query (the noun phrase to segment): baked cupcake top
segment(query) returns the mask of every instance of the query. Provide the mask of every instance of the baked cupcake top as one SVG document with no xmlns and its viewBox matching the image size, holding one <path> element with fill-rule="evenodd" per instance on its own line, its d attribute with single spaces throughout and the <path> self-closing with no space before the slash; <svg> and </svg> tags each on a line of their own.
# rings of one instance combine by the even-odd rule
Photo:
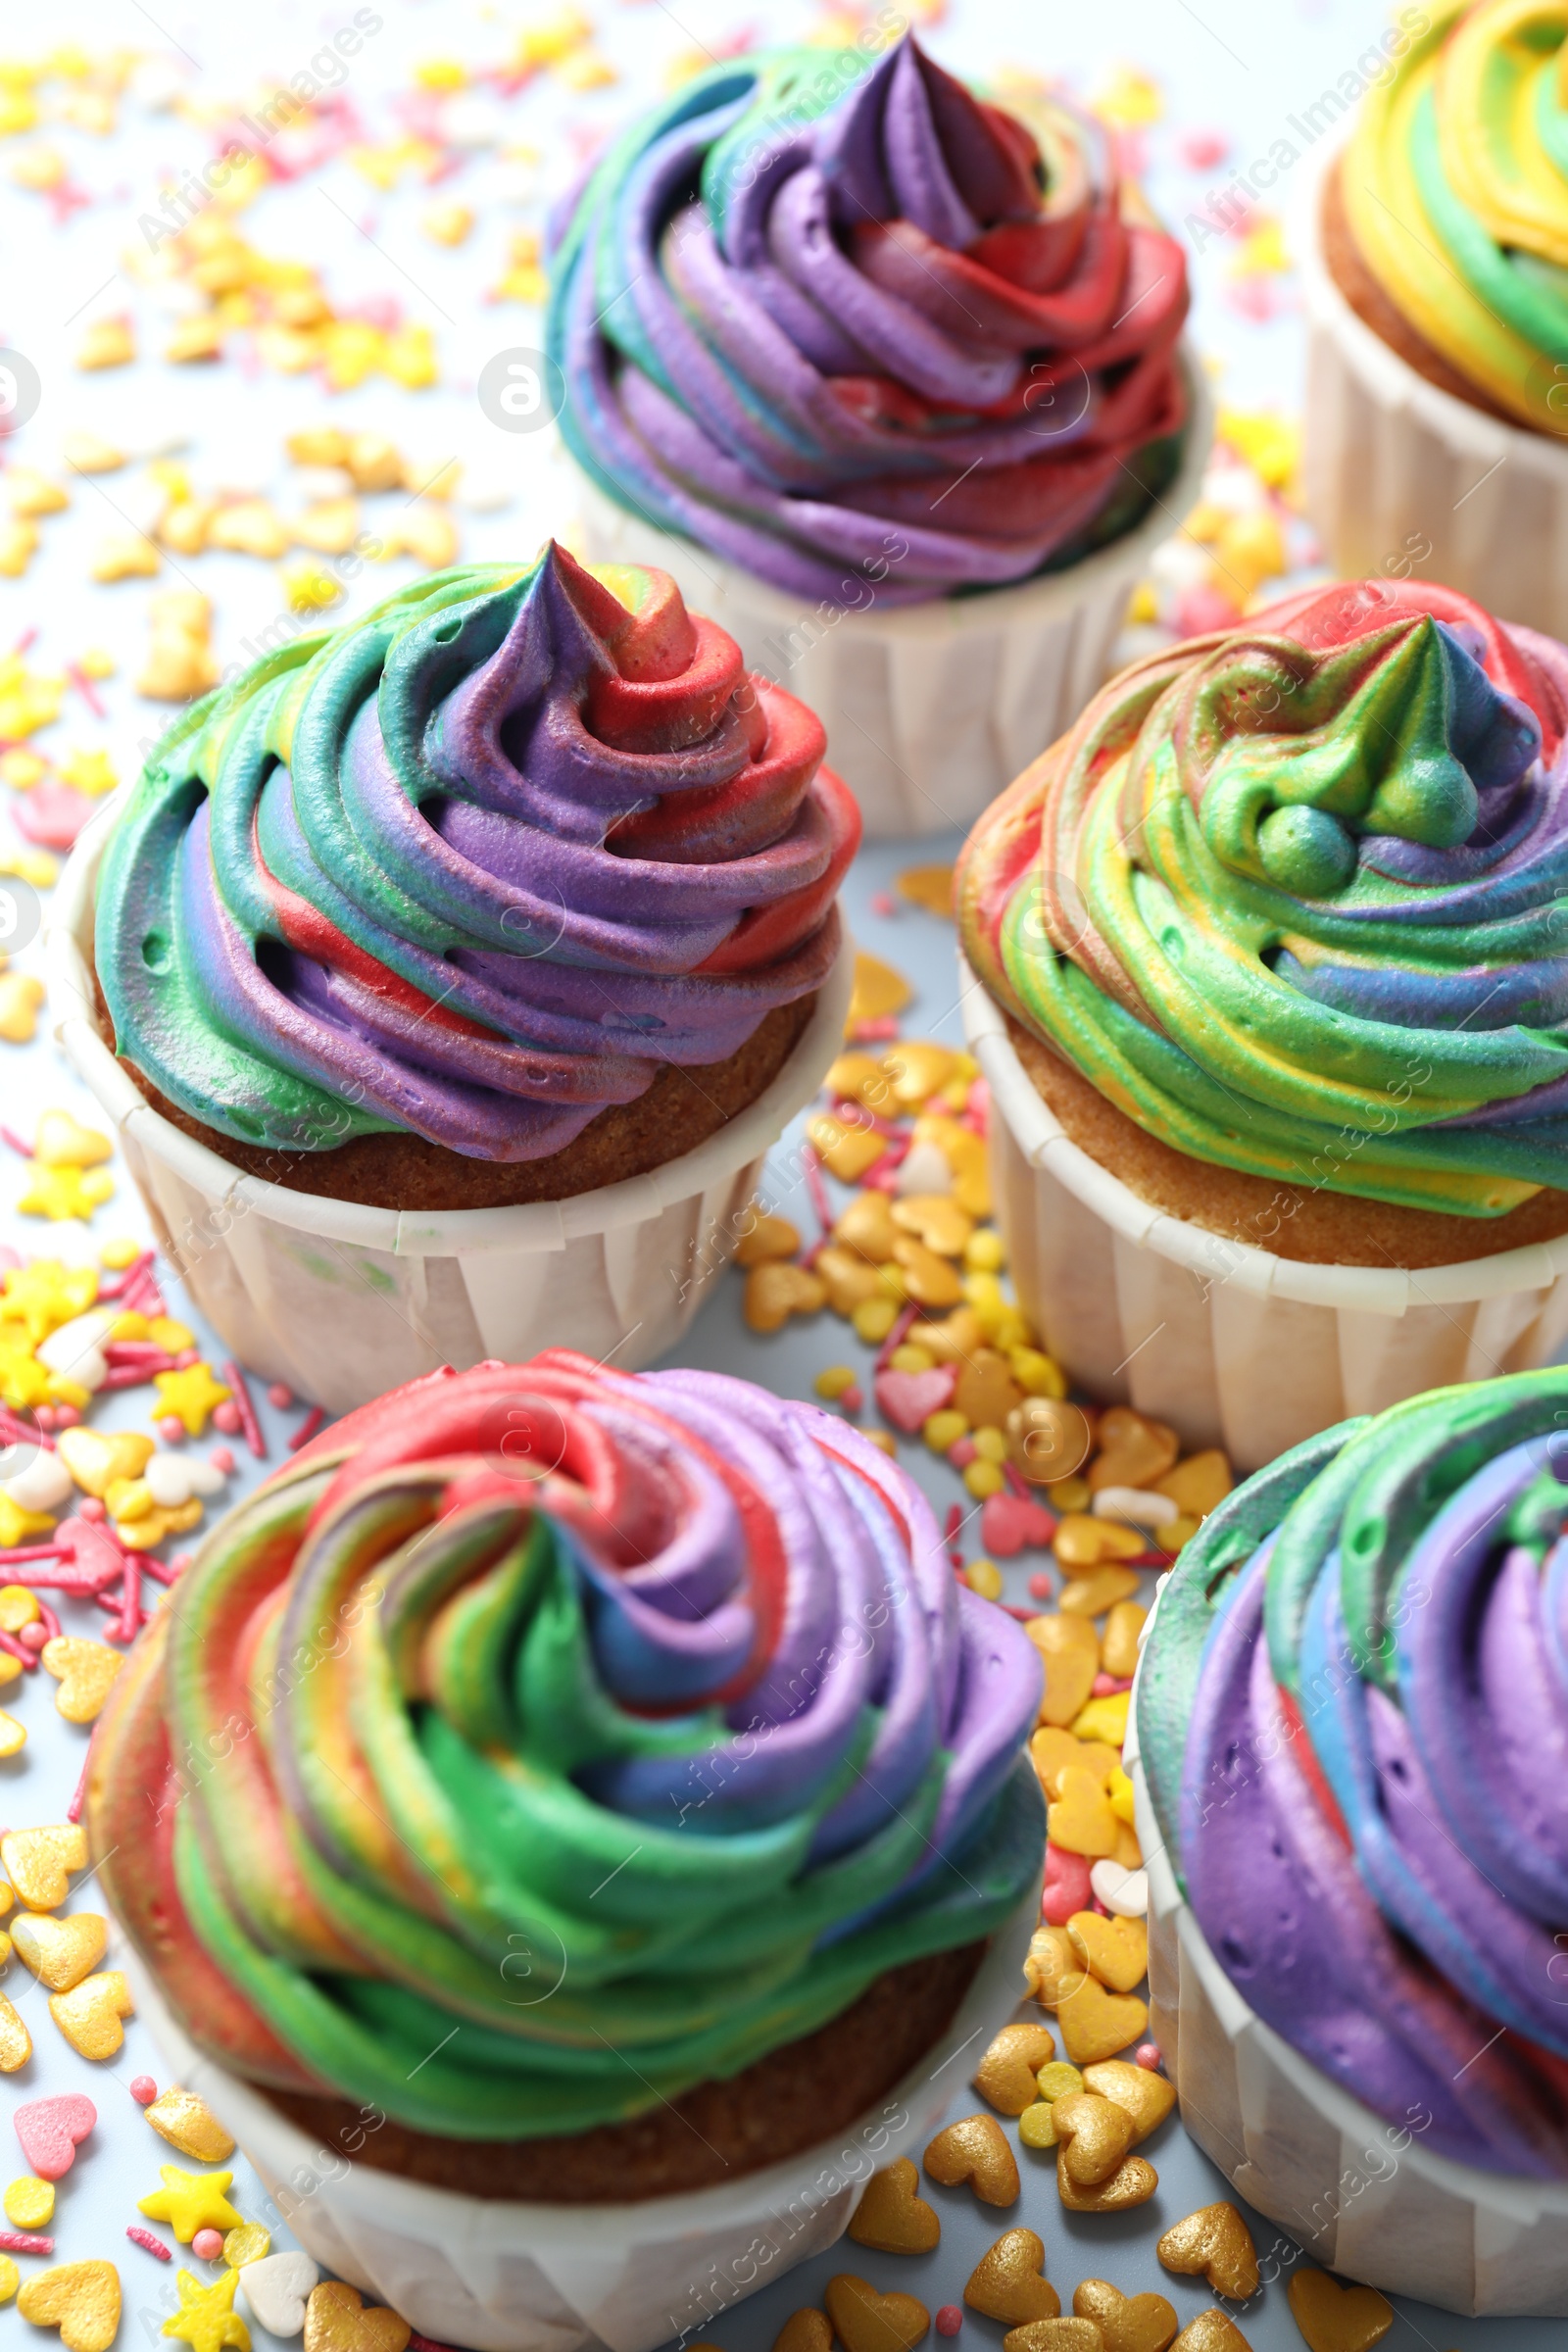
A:
<svg viewBox="0 0 1568 2352">
<path fill-rule="evenodd" d="M 818 989 L 840 947 L 834 893 L 859 838 L 854 799 L 822 761 L 821 724 L 792 696 L 746 673 L 733 639 L 687 610 L 668 575 L 637 567 L 583 567 L 553 543 L 530 565 L 457 569 L 418 581 L 347 627 L 296 639 L 192 709 L 160 743 L 109 838 L 97 891 L 96 966 L 121 1052 L 178 1107 L 238 1142 L 316 1151 L 375 1130 L 403 1130 L 476 1158 L 526 1160 L 562 1150 L 599 1110 L 641 1095 L 662 1063 L 710 1064 L 736 1053 L 769 1010 Z"/>
<path fill-rule="evenodd" d="M 1283 1182 L 1476 1217 L 1497 1216 L 1568 1172 L 1568 650 L 1523 627 L 1507 627 L 1451 590 L 1381 580 L 1310 590 L 1237 626 L 1151 655 L 1103 687 L 1072 731 L 1037 760 L 977 823 L 960 859 L 957 897 L 966 956 L 1003 1004 L 1152 1135 L 1194 1157 Z"/>
<path fill-rule="evenodd" d="M 1040 1665 L 1015 1621 L 956 1584 L 928 1505 L 911 1479 L 838 1418 L 717 1374 L 618 1375 L 564 1350 L 519 1367 L 490 1364 L 411 1384 L 345 1419 L 218 1526 L 125 1667 L 94 1743 L 88 1825 L 110 1900 L 184 2029 L 231 2069 L 281 2087 L 329 2088 L 419 2130 L 475 2139 L 560 2134 L 621 2119 L 714 2076 L 725 2077 L 835 2017 L 887 1968 L 985 1936 L 1012 1912 L 1041 1867 L 1041 1800 L 1020 1743 L 1036 1718 Z"/>
<path fill-rule="evenodd" d="M 1141 1757 L 1164 1840 L 1212 1953 L 1254 2012 L 1339 2083 L 1434 2151 L 1493 2170 L 1556 2178 L 1568 2169 L 1568 1372 L 1556 1369 L 1437 1391 L 1312 1440 L 1234 1490 L 1185 1549 L 1160 1598 L 1142 1662 L 1136 1717 Z"/>
<path fill-rule="evenodd" d="M 942 72 L 909 36 L 874 61 L 862 50 L 789 50 L 736 59 L 701 75 L 614 144 L 566 213 L 553 260 L 549 341 L 565 382 L 562 426 L 574 455 L 612 497 L 788 591 L 839 605 L 912 603 L 963 587 L 1016 580 L 1124 530 L 1172 473 L 1186 403 L 1174 351 L 1188 301 L 1183 249 L 1146 219 L 1119 183 L 1104 132 L 1059 100 L 1043 101 L 1030 127 Z"/>
<path fill-rule="evenodd" d="M 1568 434 L 1568 14 L 1540 0 L 1441 0 L 1424 13 L 1431 20 L 1364 98 L 1343 170 L 1343 197 L 1354 241 L 1375 279 L 1407 321 L 1472 384 L 1517 419 L 1547 433 Z"/>
</svg>

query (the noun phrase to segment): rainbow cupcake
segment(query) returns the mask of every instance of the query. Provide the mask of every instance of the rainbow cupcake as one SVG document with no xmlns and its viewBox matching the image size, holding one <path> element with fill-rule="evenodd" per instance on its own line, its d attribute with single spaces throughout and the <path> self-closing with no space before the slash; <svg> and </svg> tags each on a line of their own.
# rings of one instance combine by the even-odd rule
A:
<svg viewBox="0 0 1568 2352">
<path fill-rule="evenodd" d="M 1568 20 L 1531 0 L 1446 0 L 1428 9 L 1405 8 L 1390 29 L 1348 143 L 1321 173 L 1316 216 L 1305 239 L 1311 345 L 1305 451 L 1308 502 L 1332 562 L 1348 574 L 1377 571 L 1445 580 L 1508 617 L 1568 638 L 1568 574 L 1563 564 L 1568 502 Z M 1318 135 L 1346 110 L 1342 94 L 1328 90 L 1296 121 Z"/>
<path fill-rule="evenodd" d="M 1150 1619 L 1135 1693 L 1135 1790 L 1151 1884 L 1151 1981 L 1155 2028 L 1193 2134 L 1253 2206 L 1283 2225 L 1310 2258 L 1349 2278 L 1466 2313 L 1568 2315 L 1568 1992 L 1560 1924 L 1568 1914 L 1568 1373 L 1558 1369 L 1441 1390 L 1324 1433 L 1231 1493 L 1181 1555 Z"/>
<path fill-rule="evenodd" d="M 101 1882 L 144 1977 L 143 2011 L 183 2082 L 201 2089 L 249 2153 L 306 2245 L 414 2322 L 493 2352 L 536 2341 L 579 2209 L 597 2272 L 574 2291 L 584 2330 L 634 2348 L 678 2331 L 670 2261 L 696 2285 L 739 2217 L 767 2246 L 755 2282 L 839 2234 L 869 2164 L 822 2191 L 823 2142 L 860 2144 L 877 2163 L 917 2134 L 947 2092 L 928 2079 L 935 2046 L 1002 2022 L 1017 2001 L 1044 1851 L 1041 1796 L 1021 1742 L 1034 1726 L 1041 1669 L 1019 1627 L 955 1580 L 929 1508 L 912 1481 L 840 1419 L 715 1374 L 621 1375 L 564 1351 L 414 1383 L 340 1422 L 218 1526 L 126 1666 L 95 1739 L 86 1814 Z M 292 2171 L 300 2148 L 336 2170 L 312 2189 Z"/>
<path fill-rule="evenodd" d="M 1013 112 L 970 92 L 906 37 L 886 48 L 871 34 L 860 48 L 768 52 L 713 67 L 618 140 L 557 221 L 549 340 L 565 390 L 561 428 L 587 487 L 586 523 L 597 552 L 660 561 L 736 634 L 754 667 L 796 685 L 825 720 L 831 750 L 878 830 L 928 829 L 967 820 L 1070 716 L 1101 673 L 1132 581 L 1196 491 L 1205 434 L 1177 347 L 1189 301 L 1183 255 L 1118 176 L 1106 132 L 1055 97 Z"/>
<path fill-rule="evenodd" d="M 969 1032 L 993 1090 L 996 1185 L 1021 1298 L 1054 1356 L 1097 1396 L 1121 1397 L 1251 1467 L 1329 1423 L 1434 1384 L 1547 1360 L 1567 1331 L 1568 1002 L 1563 983 L 1568 867 L 1568 650 L 1441 588 L 1372 581 L 1309 590 L 1225 631 L 1160 651 L 1122 673 L 972 831 L 957 875 Z"/>
<path fill-rule="evenodd" d="M 57 917 L 65 1041 L 125 1135 L 167 1243 L 219 1331 L 252 1366 L 341 1408 L 377 1393 L 392 1376 L 568 1336 L 608 1350 L 639 1332 L 632 1363 L 670 1345 L 728 1248 L 760 1152 L 814 1091 L 840 1029 L 847 977 L 834 897 L 860 834 L 854 800 L 822 760 L 823 728 L 796 698 L 748 674 L 732 638 L 688 611 L 668 575 L 638 568 L 585 568 L 552 544 L 530 564 L 434 574 L 342 628 L 294 640 L 190 710 L 77 852 Z M 264 1232 L 331 1237 L 337 1252 L 287 1239 L 266 1252 Z M 650 1225 L 641 1273 L 628 1249 L 633 1227 Z"/>
</svg>

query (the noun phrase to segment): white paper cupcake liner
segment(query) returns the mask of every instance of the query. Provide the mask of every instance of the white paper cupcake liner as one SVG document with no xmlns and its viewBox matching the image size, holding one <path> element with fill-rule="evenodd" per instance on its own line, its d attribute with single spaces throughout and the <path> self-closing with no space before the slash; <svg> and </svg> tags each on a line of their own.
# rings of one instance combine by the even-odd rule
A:
<svg viewBox="0 0 1568 2352">
<path fill-rule="evenodd" d="M 260 2093 L 193 2046 L 132 1953 L 124 1958 L 141 2016 L 177 2082 L 202 2094 L 255 2167 L 286 2226 L 316 2259 L 370 2297 L 393 2306 L 418 2332 L 484 2352 L 642 2352 L 685 2333 L 707 2337 L 732 2306 L 841 2237 L 871 2173 L 924 2143 L 951 2099 L 963 2095 L 984 2041 L 1011 2017 L 1023 1992 L 1023 1961 L 1040 1912 L 1038 1881 L 991 1944 L 946 2034 L 873 2111 L 809 2150 L 732 2183 L 685 2194 L 618 2204 L 567 2206 L 483 2200 L 355 2164 L 318 2145 Z"/>
<path fill-rule="evenodd" d="M 1505 620 L 1520 622 L 1560 639 L 1568 637 L 1568 444 L 1503 421 L 1432 384 L 1366 325 L 1352 310 L 1326 267 L 1315 203 L 1298 222 L 1308 331 L 1308 385 L 1304 416 L 1303 472 L 1308 511 L 1329 563 L 1343 577 L 1411 577 L 1455 588 Z"/>
<path fill-rule="evenodd" d="M 1125 1402 L 1175 1427 L 1188 1448 L 1222 1446 L 1238 1469 L 1249 1470 L 1349 1414 L 1374 1413 L 1427 1389 L 1539 1366 L 1554 1358 L 1568 1332 L 1568 1237 L 1424 1270 L 1295 1262 L 1159 1211 L 1071 1141 L 1032 1084 L 1011 1043 L 1002 1010 L 966 965 L 960 964 L 965 1037 L 990 1086 L 992 1183 L 1017 1296 L 1053 1355 L 1097 1400 Z"/>
<path fill-rule="evenodd" d="M 765 1153 L 792 1116 L 811 1101 L 841 1044 L 853 982 L 854 949 L 848 937 L 796 1048 L 764 1093 L 703 1145 L 650 1173 L 557 1201 L 463 1211 L 404 1211 L 318 1198 L 247 1175 L 156 1111 L 122 1070 L 97 1028 L 91 977 L 94 879 L 114 808 L 108 806 L 81 836 L 57 889 L 45 933 L 51 1031 L 112 1123 L 164 1252 L 225 1346 L 248 1368 L 339 1414 L 446 1362 L 459 1369 L 487 1358 L 519 1362 L 560 1344 L 632 1371 L 656 1359 L 680 1338 L 733 1253 Z"/>
<path fill-rule="evenodd" d="M 1103 679 L 1133 588 L 1199 497 L 1212 438 L 1212 407 L 1201 366 L 1189 354 L 1186 368 L 1191 409 L 1181 471 L 1135 529 L 1057 575 L 912 607 L 842 611 L 791 596 L 612 499 L 566 457 L 590 560 L 654 564 L 673 575 L 689 608 L 715 620 L 737 640 L 748 663 L 811 707 L 827 729 L 827 760 L 855 792 L 870 838 L 964 829 L 1072 721 Z"/>
<path fill-rule="evenodd" d="M 1137 1683 L 1122 1760 L 1134 1783 L 1136 1825 L 1149 1877 L 1151 2029 L 1178 2093 L 1182 2123 L 1243 2198 L 1289 2233 L 1311 2261 L 1353 2280 L 1472 2316 L 1568 2316 L 1568 2184 L 1493 2174 L 1436 2156 L 1408 2132 L 1388 2124 L 1301 2056 L 1252 2012 L 1218 1964 L 1183 1895 L 1159 1834 L 1136 1743 Z M 1158 1600 L 1145 1633 L 1144 1655 L 1157 1635 Z"/>
</svg>

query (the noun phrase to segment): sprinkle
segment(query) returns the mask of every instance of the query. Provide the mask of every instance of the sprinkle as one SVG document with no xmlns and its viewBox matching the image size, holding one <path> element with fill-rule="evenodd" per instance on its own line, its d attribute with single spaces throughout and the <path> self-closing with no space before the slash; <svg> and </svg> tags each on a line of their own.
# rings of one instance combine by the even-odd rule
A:
<svg viewBox="0 0 1568 2352">
<path fill-rule="evenodd" d="M 231 2170 L 196 2175 L 169 2165 L 159 2167 L 163 2187 L 139 2201 L 138 2209 L 151 2219 L 169 2222 L 180 2243 L 190 2243 L 199 2230 L 209 2227 L 224 2230 L 241 2225 L 243 2218 L 229 2204 L 225 2194 L 233 2179 Z"/>
<path fill-rule="evenodd" d="M 295 1401 L 293 1393 L 286 1383 L 272 1382 L 267 1392 L 268 1402 L 274 1408 L 281 1411 L 289 1409 Z"/>
<path fill-rule="evenodd" d="M 302 1449 L 316 1435 L 326 1420 L 325 1409 L 318 1404 L 312 1408 L 287 1440 L 288 1451 L 296 1452 Z"/>
<path fill-rule="evenodd" d="M 213 2261 L 221 2257 L 223 2250 L 223 2234 L 211 2227 L 197 2230 L 191 2241 L 191 2250 L 200 2260 Z"/>
<path fill-rule="evenodd" d="M 84 1804 L 91 1749 L 84 1758 L 74 1795 L 68 1808 L 67 1819 L 73 1825 L 78 1825 Z M 150 2079 L 138 2077 L 137 2081 L 145 2081 Z M 132 2091 L 134 2096 L 136 2086 L 133 2082 Z"/>
<path fill-rule="evenodd" d="M 54 2236 L 24 2231 L 0 2231 L 0 2252 L 12 2254 L 21 2253 L 52 2255 L 55 2249 Z"/>
<path fill-rule="evenodd" d="M 150 2105 L 158 2097 L 157 2082 L 150 2076 L 142 2075 L 132 2079 L 128 2085 L 130 2095 L 143 2107 Z"/>
<path fill-rule="evenodd" d="M 834 1214 L 821 1170 L 821 1161 L 814 1146 L 808 1143 L 803 1149 L 802 1159 L 805 1176 L 812 1206 L 824 1238 L 830 1235 L 834 1224 Z"/>
<path fill-rule="evenodd" d="M 153 2232 L 139 2226 L 127 2226 L 125 2233 L 127 2238 L 162 2261 L 169 2262 L 172 2259 L 172 2250 Z"/>
<path fill-rule="evenodd" d="M 945 2337 L 953 2337 L 958 2333 L 962 2325 L 962 2311 L 958 2305 L 948 2304 L 937 2311 L 935 2323 L 938 2333 Z"/>
<path fill-rule="evenodd" d="M 238 1432 L 225 1429 L 225 1434 L 243 1434 L 252 1454 L 259 1459 L 265 1458 L 268 1450 L 265 1437 L 257 1416 L 245 1374 L 235 1361 L 231 1359 L 222 1366 L 224 1379 L 232 1392 L 231 1401 L 237 1410 L 240 1428 Z M 270 1401 L 277 1401 L 274 1391 L 281 1384 L 274 1384 L 273 1390 L 269 1392 Z M 292 1396 L 285 1390 L 284 1402 L 293 1403 Z"/>
</svg>

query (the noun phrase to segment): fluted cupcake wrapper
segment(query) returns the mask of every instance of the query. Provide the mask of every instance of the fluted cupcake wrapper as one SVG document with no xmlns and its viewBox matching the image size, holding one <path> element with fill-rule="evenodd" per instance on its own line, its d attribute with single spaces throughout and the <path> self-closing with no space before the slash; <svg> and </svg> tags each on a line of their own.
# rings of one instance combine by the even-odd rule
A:
<svg viewBox="0 0 1568 2352">
<path fill-rule="evenodd" d="M 1392 576 L 1443 581 L 1500 617 L 1568 639 L 1568 444 L 1503 420 L 1435 385 L 1380 338 L 1353 311 L 1326 267 L 1317 218 L 1321 176 L 1303 193 L 1294 245 L 1301 257 L 1308 331 L 1308 385 L 1304 411 L 1303 473 L 1308 511 L 1327 561 L 1343 578 Z"/>
<path fill-rule="evenodd" d="M 1213 413 L 1204 373 L 1189 355 L 1184 368 L 1189 404 L 1182 464 L 1176 478 L 1133 530 L 1069 567 L 1020 584 L 897 608 L 878 605 L 870 582 L 858 609 L 824 609 L 777 590 L 738 566 L 610 499 L 564 452 L 558 460 L 576 504 L 590 560 L 654 564 L 673 575 L 687 603 L 718 622 L 740 644 L 745 661 L 806 703 L 826 726 L 829 762 L 857 796 L 867 838 L 935 833 L 969 825 L 1025 765 L 1069 726 L 1105 676 L 1132 590 L 1199 496 L 1212 440 Z"/>
<path fill-rule="evenodd" d="M 1428 2152 L 1415 2130 L 1393 2126 L 1333 2082 L 1257 2017 L 1222 1970 L 1182 1894 L 1161 1837 L 1138 1752 L 1136 1681 L 1123 1762 L 1134 1783 L 1136 1823 L 1149 1879 L 1151 2030 L 1177 2089 L 1184 2127 L 1247 2202 L 1286 2230 L 1309 2262 L 1374 2287 L 1471 2316 L 1568 2316 L 1568 2184 L 1485 2172 Z M 1145 1629 L 1145 1649 L 1158 1619 L 1158 1599 Z"/>
<path fill-rule="evenodd" d="M 96 1026 L 91 983 L 94 883 L 118 795 L 81 837 L 53 899 L 45 935 L 53 1034 L 111 1122 L 162 1246 L 206 1320 L 249 1370 L 341 1413 L 446 1362 L 460 1369 L 488 1357 L 520 1362 L 551 1346 L 568 1345 L 630 1372 L 655 1360 L 680 1339 L 731 1256 L 766 1152 L 793 1115 L 810 1102 L 842 1042 L 855 956 L 847 936 L 807 1027 L 784 1065 L 761 1095 L 703 1145 L 648 1174 L 563 1200 L 477 1210 L 407 1212 L 304 1194 L 248 1175 L 159 1114 L 120 1065 Z"/>
<path fill-rule="evenodd" d="M 1023 1961 L 1039 1915 L 1038 1881 L 992 1941 L 945 2034 L 871 2112 L 816 2147 L 724 2186 L 624 2204 L 576 2207 L 480 2199 L 350 2163 L 318 2145 L 249 2084 L 232 2076 L 189 2041 L 132 1952 L 125 1955 L 141 2017 L 176 2081 L 199 2093 L 231 2131 L 295 2236 L 316 2258 L 376 2301 L 390 2304 L 421 2333 L 482 2352 L 645 2352 L 685 2330 L 704 2335 L 722 2326 L 727 2309 L 841 2238 L 870 2173 L 922 2146 L 952 2100 L 965 2098 L 973 2050 L 1011 2017 L 1021 1996 Z M 970 2066 L 948 2063 L 968 2048 Z"/>
<path fill-rule="evenodd" d="M 1100 1402 L 1121 1401 L 1174 1425 L 1188 1449 L 1221 1445 L 1242 1472 L 1260 1467 L 1285 1449 L 1352 1414 L 1375 1412 L 1427 1389 L 1547 1364 L 1568 1337 L 1568 1237 L 1420 1271 L 1297 1262 L 1159 1211 L 1071 1141 L 1033 1086 L 1011 1043 L 1003 1013 L 966 965 L 960 964 L 965 1039 L 990 1086 L 992 1185 L 1019 1299 L 1054 1359 Z"/>
</svg>

